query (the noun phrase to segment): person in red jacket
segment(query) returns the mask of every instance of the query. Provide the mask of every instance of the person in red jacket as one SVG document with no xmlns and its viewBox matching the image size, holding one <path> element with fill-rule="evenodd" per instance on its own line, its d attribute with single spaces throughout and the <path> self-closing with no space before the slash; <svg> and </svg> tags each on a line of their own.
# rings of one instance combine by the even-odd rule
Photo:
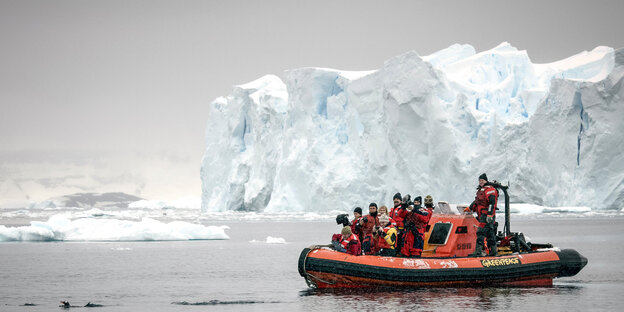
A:
<svg viewBox="0 0 624 312">
<path fill-rule="evenodd" d="M 350 224 L 351 229 L 353 234 L 357 235 L 361 242 L 362 238 L 361 227 L 359 223 L 359 222 L 362 218 L 362 208 L 358 207 L 356 207 L 353 212 L 354 217 L 353 221 Z"/>
<path fill-rule="evenodd" d="M 421 206 L 421 197 L 417 196 L 414 200 L 414 205 L 408 212 L 403 221 L 404 223 L 405 230 L 403 234 L 403 245 L 401 249 L 401 255 L 405 257 L 420 257 L 424 246 L 424 233 L 429 220 L 431 216 L 429 212 Z"/>
<path fill-rule="evenodd" d="M 403 203 L 402 198 L 400 193 L 396 193 L 393 197 L 393 203 L 395 207 L 391 208 L 389 216 L 396 222 L 397 232 L 398 237 L 396 247 L 399 251 L 403 245 L 404 227 L 404 219 L 408 212 L 406 208 L 407 208 L 407 203 Z"/>
<path fill-rule="evenodd" d="M 363 252 L 368 255 L 373 254 L 375 250 L 375 242 L 373 236 L 373 229 L 377 226 L 379 226 L 378 214 L 377 209 L 378 208 L 376 203 L 371 203 L 369 206 L 369 214 L 363 217 L 360 221 L 361 228 L 362 234 L 362 239 L 361 243 Z"/>
<path fill-rule="evenodd" d="M 396 228 L 398 226 L 397 225 L 393 218 L 390 217 L 387 206 L 383 205 L 379 207 L 378 212 L 378 217 L 380 221 L 380 223 L 383 227 L 383 223 L 381 221 L 381 217 L 385 215 L 388 219 L 389 225 L 387 226 Z"/>
<path fill-rule="evenodd" d="M 434 208 L 435 210 L 433 203 L 433 199 L 431 195 L 427 195 L 425 198 L 424 202 L 425 208 L 428 212 L 430 218 L 433 213 Z"/>
<path fill-rule="evenodd" d="M 396 256 L 396 246 L 397 234 L 396 229 L 391 220 L 385 213 L 379 217 L 380 226 L 376 227 L 374 231 L 374 236 L 377 242 L 376 247 L 375 254 L 382 256 Z"/>
<path fill-rule="evenodd" d="M 487 240 L 489 251 L 488 256 L 497 256 L 495 216 L 498 196 L 498 191 L 492 186 L 488 184 L 488 180 L 486 174 L 484 173 L 479 176 L 479 186 L 474 201 L 464 211 L 468 212 L 472 211 L 477 213 L 477 219 L 479 222 L 479 228 L 477 231 L 477 238 L 475 251 L 470 256 L 483 256 L 484 239 Z"/>
<path fill-rule="evenodd" d="M 332 237 L 332 244 L 335 250 L 353 255 L 361 255 L 361 244 L 357 236 L 351 232 L 351 228 L 348 226 L 344 226 L 340 234 L 334 234 Z"/>
</svg>

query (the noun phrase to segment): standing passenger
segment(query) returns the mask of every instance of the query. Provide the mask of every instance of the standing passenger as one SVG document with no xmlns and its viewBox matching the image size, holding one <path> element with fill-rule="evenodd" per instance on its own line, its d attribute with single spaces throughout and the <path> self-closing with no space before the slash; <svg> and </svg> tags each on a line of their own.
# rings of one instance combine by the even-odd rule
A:
<svg viewBox="0 0 624 312">
<path fill-rule="evenodd" d="M 375 247 L 375 242 L 373 236 L 373 231 L 376 226 L 379 226 L 377 207 L 377 203 L 371 203 L 369 206 L 369 214 L 363 217 L 360 221 L 361 228 L 362 232 L 362 251 L 368 255 L 373 254 Z"/>
<path fill-rule="evenodd" d="M 401 249 L 401 255 L 408 257 L 420 257 L 421 255 L 424 244 L 424 233 L 429 220 L 431 216 L 429 212 L 421 206 L 421 197 L 417 196 L 414 201 L 414 208 L 405 216 L 404 222 L 405 230 L 403 236 L 403 245 Z"/>
<path fill-rule="evenodd" d="M 402 204 L 402 198 L 400 193 L 396 193 L 393 197 L 393 201 L 394 205 L 390 212 L 390 217 L 396 222 L 397 226 L 397 233 L 398 237 L 396 246 L 397 250 L 401 250 L 403 244 L 404 226 L 404 219 L 408 212 L 406 209 L 406 205 Z"/>
<path fill-rule="evenodd" d="M 477 213 L 477 219 L 479 223 L 479 228 L 477 231 L 477 238 L 475 251 L 469 256 L 483 256 L 483 251 L 484 239 L 487 239 L 487 242 L 489 250 L 489 256 L 497 256 L 496 235 L 495 216 L 498 194 L 497 189 L 488 184 L 488 180 L 486 174 L 484 173 L 479 176 L 479 186 L 473 203 L 463 211 L 472 211 Z"/>
<path fill-rule="evenodd" d="M 431 195 L 427 195 L 425 198 L 424 202 L 426 210 L 428 211 L 431 216 L 433 213 L 434 208 L 435 210 L 433 203 L 433 199 Z"/>
<path fill-rule="evenodd" d="M 353 212 L 354 218 L 350 225 L 353 234 L 357 235 L 361 242 L 362 238 L 361 227 L 359 223 L 362 217 L 362 208 L 358 207 L 356 207 Z"/>
</svg>

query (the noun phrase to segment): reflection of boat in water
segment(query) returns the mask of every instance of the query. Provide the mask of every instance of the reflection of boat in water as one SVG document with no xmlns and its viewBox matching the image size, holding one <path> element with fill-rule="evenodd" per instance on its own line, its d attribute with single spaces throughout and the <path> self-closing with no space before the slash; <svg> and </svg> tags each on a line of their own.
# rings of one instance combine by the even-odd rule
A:
<svg viewBox="0 0 624 312">
<path fill-rule="evenodd" d="M 421 258 L 384 257 L 380 256 L 354 256 L 323 247 L 313 246 L 302 251 L 298 263 L 299 272 L 311 287 L 322 288 L 359 288 L 393 286 L 423 287 L 438 286 L 476 286 L 480 285 L 519 286 L 551 286 L 553 278 L 575 276 L 587 263 L 587 259 L 573 249 L 557 250 L 549 244 L 534 244 L 526 242 L 522 233 L 511 233 L 509 226 L 509 199 L 506 186 L 494 184 L 498 188 L 502 189 L 505 195 L 505 228 L 498 238 L 498 256 L 468 257 L 475 248 L 477 221 L 474 216 L 453 212 L 446 203 L 439 203 L 437 211 L 431 218 L 425 233 L 425 247 Z"/>
</svg>

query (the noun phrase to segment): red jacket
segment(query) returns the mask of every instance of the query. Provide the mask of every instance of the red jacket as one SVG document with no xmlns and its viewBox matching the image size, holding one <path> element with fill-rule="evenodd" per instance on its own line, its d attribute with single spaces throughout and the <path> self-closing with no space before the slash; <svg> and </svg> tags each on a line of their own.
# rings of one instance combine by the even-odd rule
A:
<svg viewBox="0 0 624 312">
<path fill-rule="evenodd" d="M 361 245 L 357 235 L 353 234 L 351 234 L 351 236 L 346 240 L 341 236 L 339 242 L 342 246 L 342 247 L 346 249 L 348 254 L 355 255 L 360 255 L 361 253 Z"/>
<path fill-rule="evenodd" d="M 408 212 L 406 209 L 401 208 L 401 206 L 397 206 L 399 207 L 393 207 L 390 212 L 389 216 L 396 222 L 397 226 L 398 229 L 402 230 L 404 227 L 404 219 L 406 216 Z"/>
<path fill-rule="evenodd" d="M 421 208 L 413 208 L 416 209 L 422 209 L 428 214 L 426 215 L 425 215 L 413 212 L 408 212 L 404 220 L 405 225 L 409 224 L 413 225 L 418 232 L 418 233 L 423 234 L 424 234 L 427 225 L 431 217 L 432 211 L 428 210 L 429 209 L 425 209 Z"/>
<path fill-rule="evenodd" d="M 362 217 L 358 217 L 351 222 L 350 226 L 353 234 L 355 234 L 359 237 L 360 237 L 361 227 L 358 227 L 356 226 L 358 222 L 362 219 Z"/>
<path fill-rule="evenodd" d="M 471 210 L 477 213 L 477 218 L 479 221 L 481 227 L 485 226 L 485 222 L 486 216 L 490 216 L 494 217 L 496 212 L 498 194 L 497 189 L 490 185 L 484 185 L 483 187 L 479 187 L 476 194 L 474 203 L 470 207 Z M 493 203 L 493 209 L 490 208 Z"/>
<path fill-rule="evenodd" d="M 361 230 L 362 230 L 363 237 L 368 235 L 372 235 L 373 230 L 375 226 L 380 226 L 379 222 L 378 217 L 374 217 L 370 215 L 366 215 L 361 218 L 363 220 L 362 221 L 366 220 L 366 222 L 362 222 Z"/>
</svg>

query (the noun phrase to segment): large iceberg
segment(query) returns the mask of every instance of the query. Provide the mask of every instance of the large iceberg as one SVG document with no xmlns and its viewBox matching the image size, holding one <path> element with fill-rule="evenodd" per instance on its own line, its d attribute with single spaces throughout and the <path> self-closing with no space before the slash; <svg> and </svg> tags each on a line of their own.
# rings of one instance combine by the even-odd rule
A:
<svg viewBox="0 0 624 312">
<path fill-rule="evenodd" d="M 470 203 L 473 199 L 478 176 L 485 171 L 492 180 L 510 183 L 511 201 L 550 206 L 587 206 L 595 209 L 620 208 L 624 198 L 624 51 L 602 46 L 550 64 L 533 64 L 527 54 L 505 42 L 492 49 L 478 54 L 471 45 L 456 45 L 424 57 L 413 51 L 388 59 L 378 71 L 354 72 L 317 68 L 304 68 L 287 71 L 283 80 L 273 75 L 267 75 L 247 84 L 236 86 L 230 96 L 217 98 L 211 105 L 206 132 L 206 147 L 201 169 L 202 189 L 202 211 L 224 211 L 231 210 L 277 212 L 330 211 L 368 205 L 369 201 L 388 205 L 395 191 L 417 195 L 432 194 L 435 199 L 456 203 Z"/>
</svg>

